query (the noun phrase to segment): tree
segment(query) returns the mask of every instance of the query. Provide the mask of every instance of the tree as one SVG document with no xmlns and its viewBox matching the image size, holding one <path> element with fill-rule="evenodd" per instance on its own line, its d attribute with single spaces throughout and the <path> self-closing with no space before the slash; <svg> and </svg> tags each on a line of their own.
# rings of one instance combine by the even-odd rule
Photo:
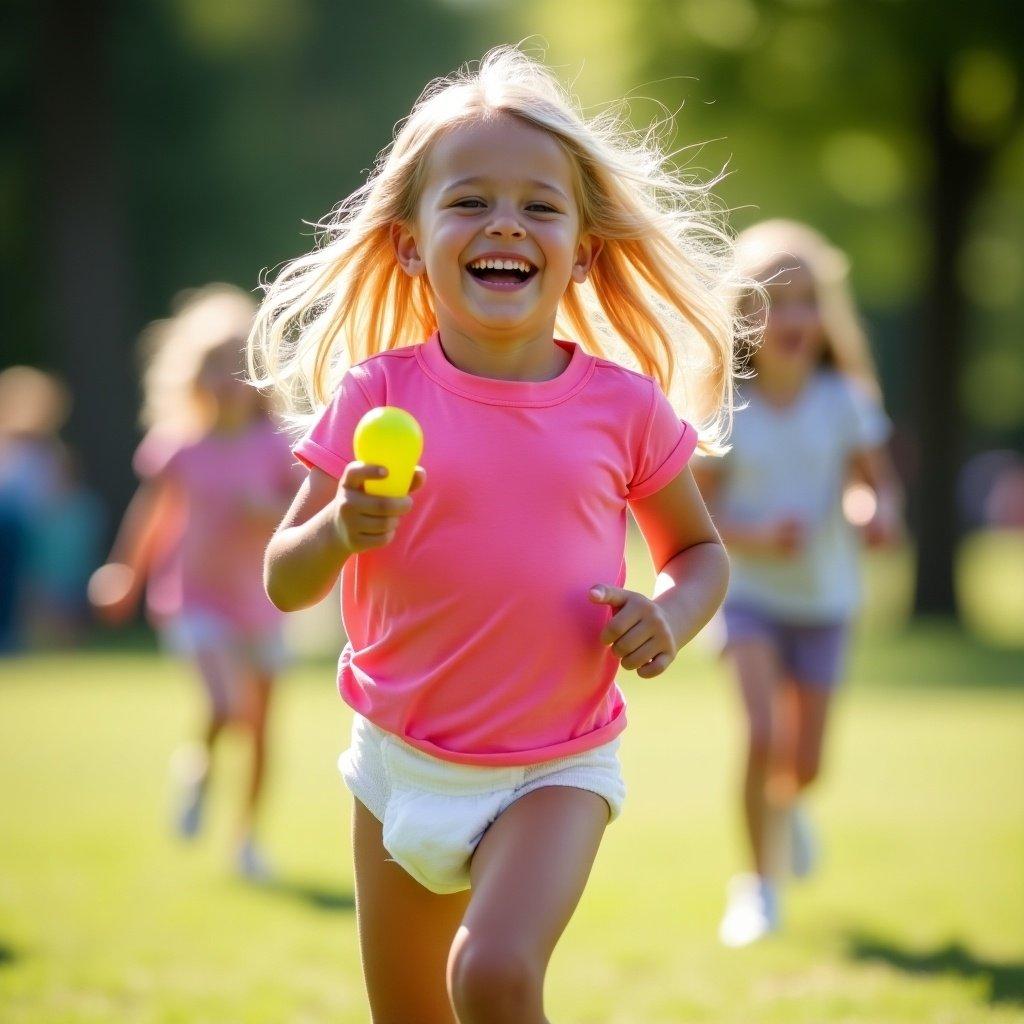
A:
<svg viewBox="0 0 1024 1024">
<path fill-rule="evenodd" d="M 5 57 L 3 99 L 10 108 L 24 101 L 0 157 L 14 152 L 18 158 L 0 166 L 0 188 L 13 181 L 6 203 L 24 217 L 26 227 L 5 237 L 2 256 L 17 342 L 2 359 L 29 361 L 60 370 L 71 384 L 75 405 L 67 435 L 81 457 L 84 475 L 117 513 L 133 486 L 129 457 L 137 438 L 138 379 L 135 341 L 146 321 L 165 315 L 176 292 L 219 279 L 255 290 L 262 272 L 311 246 L 309 222 L 321 216 L 356 187 L 425 83 L 482 50 L 482 19 L 422 0 L 389 0 L 369 7 L 322 0 L 125 4 L 49 0 L 15 6 L 12 14 L 26 46 L 0 44 Z"/>
<path fill-rule="evenodd" d="M 35 58 L 36 139 L 39 228 L 43 244 L 38 251 L 41 332 L 52 341 L 53 361 L 73 385 L 74 403 L 70 428 L 86 476 L 114 501 L 124 501 L 131 483 L 129 461 L 135 405 L 134 365 L 125 358 L 125 340 L 131 321 L 133 279 L 122 199 L 123 186 L 114 152 L 114 129 L 107 46 L 113 11 L 109 3 L 76 4 L 70 0 L 51 0 L 40 7 Z"/>
<path fill-rule="evenodd" d="M 996 0 L 966 4 L 921 2 L 801 3 L 770 0 L 642 0 L 629 5 L 589 0 L 585 9 L 571 1 L 536 9 L 555 59 L 571 64 L 587 40 L 597 40 L 603 50 L 585 54 L 607 90 L 614 68 L 617 90 L 634 87 L 674 108 L 687 99 L 677 119 L 681 142 L 726 137 L 733 173 L 720 189 L 739 226 L 764 216 L 792 216 L 815 224 L 852 255 L 855 283 L 877 322 L 893 321 L 891 310 L 917 311 L 901 318 L 917 325 L 912 347 L 892 332 L 881 340 L 890 393 L 917 449 L 911 467 L 912 524 L 918 547 L 917 612 L 954 612 L 953 572 L 957 519 L 954 496 L 967 433 L 961 384 L 968 364 L 969 295 L 965 295 L 962 272 L 965 249 L 977 227 L 979 201 L 991 186 L 990 171 L 1021 133 L 1018 69 L 1024 48 L 1020 26 Z M 724 149 L 720 141 L 684 158 L 710 163 Z M 1024 347 L 1014 357 L 1024 373 Z M 583 44 L 575 26 L 586 24 Z"/>
</svg>

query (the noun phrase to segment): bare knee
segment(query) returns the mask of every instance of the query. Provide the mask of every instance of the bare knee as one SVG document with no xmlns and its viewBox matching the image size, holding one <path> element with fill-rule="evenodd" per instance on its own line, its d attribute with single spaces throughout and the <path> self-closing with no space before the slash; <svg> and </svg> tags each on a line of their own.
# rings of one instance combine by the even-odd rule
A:
<svg viewBox="0 0 1024 1024">
<path fill-rule="evenodd" d="M 770 723 L 763 723 L 752 720 L 749 724 L 748 741 L 748 763 L 749 769 L 760 773 L 765 773 L 776 756 L 773 737 Z"/>
<path fill-rule="evenodd" d="M 257 696 L 251 693 L 240 696 L 235 702 L 231 712 L 231 718 L 235 727 L 241 731 L 252 735 L 254 739 L 259 740 L 265 731 L 266 719 L 266 704 Z"/>
<path fill-rule="evenodd" d="M 798 759 L 795 768 L 795 779 L 798 789 L 803 790 L 812 784 L 818 777 L 820 773 L 820 757 L 807 755 Z"/>
<path fill-rule="evenodd" d="M 542 1018 L 543 966 L 502 936 L 473 935 L 463 931 L 457 937 L 450 956 L 448 973 L 450 998 L 461 1024 L 521 1024 Z"/>
<path fill-rule="evenodd" d="M 234 711 L 232 718 L 235 728 L 242 732 L 250 735 L 254 738 L 258 738 L 262 731 L 262 720 L 258 713 L 252 708 L 243 704 Z"/>
</svg>

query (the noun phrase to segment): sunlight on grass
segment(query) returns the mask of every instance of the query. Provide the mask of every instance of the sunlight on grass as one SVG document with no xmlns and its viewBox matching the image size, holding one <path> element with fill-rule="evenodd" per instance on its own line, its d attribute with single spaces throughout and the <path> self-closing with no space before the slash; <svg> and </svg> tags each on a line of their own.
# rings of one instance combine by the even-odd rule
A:
<svg viewBox="0 0 1024 1024">
<path fill-rule="evenodd" d="M 994 530 L 969 536 L 961 547 L 957 563 L 958 594 L 966 624 L 981 637 L 991 642 L 1020 648 L 1024 647 L 1024 531 Z"/>
<path fill-rule="evenodd" d="M 1024 888 L 1019 868 L 1024 859 L 1024 783 L 1018 770 L 1024 715 L 1019 689 L 1005 682 L 1008 660 L 988 659 L 947 628 L 862 644 L 834 731 L 830 769 L 815 809 L 827 842 L 826 870 L 786 899 L 787 933 L 758 948 L 734 954 L 713 940 L 725 881 L 740 864 L 734 795 L 740 734 L 735 694 L 718 664 L 698 651 L 688 652 L 659 681 L 624 680 L 631 716 L 622 751 L 629 796 L 623 818 L 610 829 L 585 897 L 551 966 L 549 1014 L 560 1023 L 797 1022 L 1008 1022 L 1024 1015 Z M 353 914 L 347 801 L 333 764 L 345 741 L 350 715 L 336 697 L 330 664 L 298 668 L 282 685 L 273 736 L 276 761 L 267 810 L 266 839 L 284 880 L 275 888 L 253 891 L 229 873 L 231 826 L 241 761 L 237 747 L 226 749 L 211 796 L 210 829 L 192 846 L 177 845 L 169 834 L 168 757 L 193 723 L 194 693 L 185 669 L 149 654 L 98 652 L 7 662 L 0 694 L 0 814 L 5 827 L 0 852 L 0 1002 L 4 1024 L 202 1022 L 366 1024 Z"/>
<path fill-rule="evenodd" d="M 587 892 L 551 966 L 549 1015 L 562 1024 L 677 1024 L 681 1021 L 774 1024 L 1004 1024 L 1024 1018 L 1024 820 L 1024 778 L 1019 770 L 1024 721 L 1019 653 L 986 645 L 939 622 L 901 630 L 909 605 L 910 555 L 872 555 L 865 566 L 870 600 L 833 730 L 827 778 L 813 807 L 826 841 L 825 871 L 786 896 L 784 935 L 751 950 L 727 952 L 714 939 L 726 879 L 741 866 L 736 794 L 742 733 L 735 690 L 709 643 L 697 643 L 659 680 L 623 679 L 631 720 L 621 749 L 629 796 L 623 818 L 610 829 Z M 346 743 L 350 714 L 337 698 L 330 659 L 297 667 L 281 685 L 273 731 L 274 764 L 266 815 L 266 841 L 281 874 L 280 884 L 256 891 L 230 874 L 232 826 L 243 761 L 237 743 L 223 750 L 210 796 L 208 828 L 194 845 L 180 846 L 170 835 L 169 755 L 196 724 L 193 683 L 185 667 L 158 657 L 143 644 L 122 651 L 105 649 L 6 662 L 0 698 L 0 1003 L 4 1024 L 187 1024 L 210 1021 L 249 1024 L 363 1024 L 367 1021 L 354 923 L 349 843 L 350 801 L 337 779 L 334 760 Z M 1003 580 L 1010 552 L 964 549 L 979 580 Z M 631 535 L 629 587 L 648 591 L 653 573 L 638 535 Z"/>
</svg>

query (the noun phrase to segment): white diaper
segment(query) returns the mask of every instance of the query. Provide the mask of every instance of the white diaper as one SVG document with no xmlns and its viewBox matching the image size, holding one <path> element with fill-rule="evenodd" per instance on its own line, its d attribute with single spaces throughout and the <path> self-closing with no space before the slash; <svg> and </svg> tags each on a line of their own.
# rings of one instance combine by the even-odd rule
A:
<svg viewBox="0 0 1024 1024">
<path fill-rule="evenodd" d="M 626 793 L 617 754 L 619 738 L 579 754 L 526 766 L 496 767 L 459 764 L 438 759 L 415 748 L 356 714 L 352 724 L 351 746 L 339 757 L 338 767 L 349 790 L 383 825 L 383 844 L 395 861 L 428 890 L 441 894 L 469 889 L 471 857 L 488 826 L 519 797 L 544 786 L 569 786 L 597 793 L 609 804 L 609 822 L 619 816 Z"/>
</svg>

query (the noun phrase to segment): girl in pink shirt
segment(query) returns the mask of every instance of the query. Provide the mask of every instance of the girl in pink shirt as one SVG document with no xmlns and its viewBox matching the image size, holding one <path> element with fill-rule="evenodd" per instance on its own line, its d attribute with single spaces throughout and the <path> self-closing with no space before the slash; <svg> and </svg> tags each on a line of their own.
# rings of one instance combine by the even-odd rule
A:
<svg viewBox="0 0 1024 1024">
<path fill-rule="evenodd" d="M 311 605 L 329 592 L 340 572 L 348 642 L 339 664 L 338 689 L 357 715 L 340 769 L 353 794 L 356 901 L 366 983 L 374 1021 L 542 1024 L 542 981 L 550 956 L 581 895 L 605 828 L 622 806 L 623 786 L 616 751 L 626 718 L 615 676 L 620 666 L 648 680 L 662 674 L 720 604 L 728 577 L 725 553 L 686 466 L 695 448 L 719 452 L 731 410 L 732 247 L 711 225 L 703 188 L 675 179 L 659 152 L 635 142 L 608 116 L 588 123 L 550 73 L 511 47 L 426 90 L 365 185 L 345 202 L 316 251 L 289 264 L 271 285 L 252 334 L 250 360 L 257 383 L 277 388 L 295 408 L 321 410 L 294 451 L 310 471 L 265 556 L 268 594 L 284 611 Z M 366 411 L 385 404 L 405 408 L 422 424 L 426 446 L 408 498 L 367 495 L 363 484 L 387 471 L 353 459 L 352 431 Z M 654 598 L 623 589 L 627 506 L 643 530 L 660 576 Z M 680 419 L 667 395 L 674 396 L 697 427 Z"/>
<path fill-rule="evenodd" d="M 242 349 L 256 306 L 246 292 L 217 284 L 193 292 L 171 319 L 153 324 L 145 338 L 151 350 L 145 377 L 143 420 L 148 429 L 133 462 L 142 483 L 126 513 L 109 561 L 93 578 L 89 594 L 99 613 L 112 624 L 127 620 L 137 605 L 145 582 L 149 616 L 172 650 L 192 660 L 204 685 L 205 707 L 201 746 L 177 755 L 184 788 L 176 825 L 182 837 L 191 838 L 198 832 L 213 746 L 227 724 L 242 727 L 251 739 L 250 775 L 238 829 L 237 868 L 255 881 L 267 875 L 266 861 L 252 837 L 265 776 L 267 714 L 273 681 L 283 664 L 282 615 L 268 599 L 262 585 L 261 556 L 297 482 L 287 443 L 267 414 L 266 400 L 240 379 Z"/>
</svg>

